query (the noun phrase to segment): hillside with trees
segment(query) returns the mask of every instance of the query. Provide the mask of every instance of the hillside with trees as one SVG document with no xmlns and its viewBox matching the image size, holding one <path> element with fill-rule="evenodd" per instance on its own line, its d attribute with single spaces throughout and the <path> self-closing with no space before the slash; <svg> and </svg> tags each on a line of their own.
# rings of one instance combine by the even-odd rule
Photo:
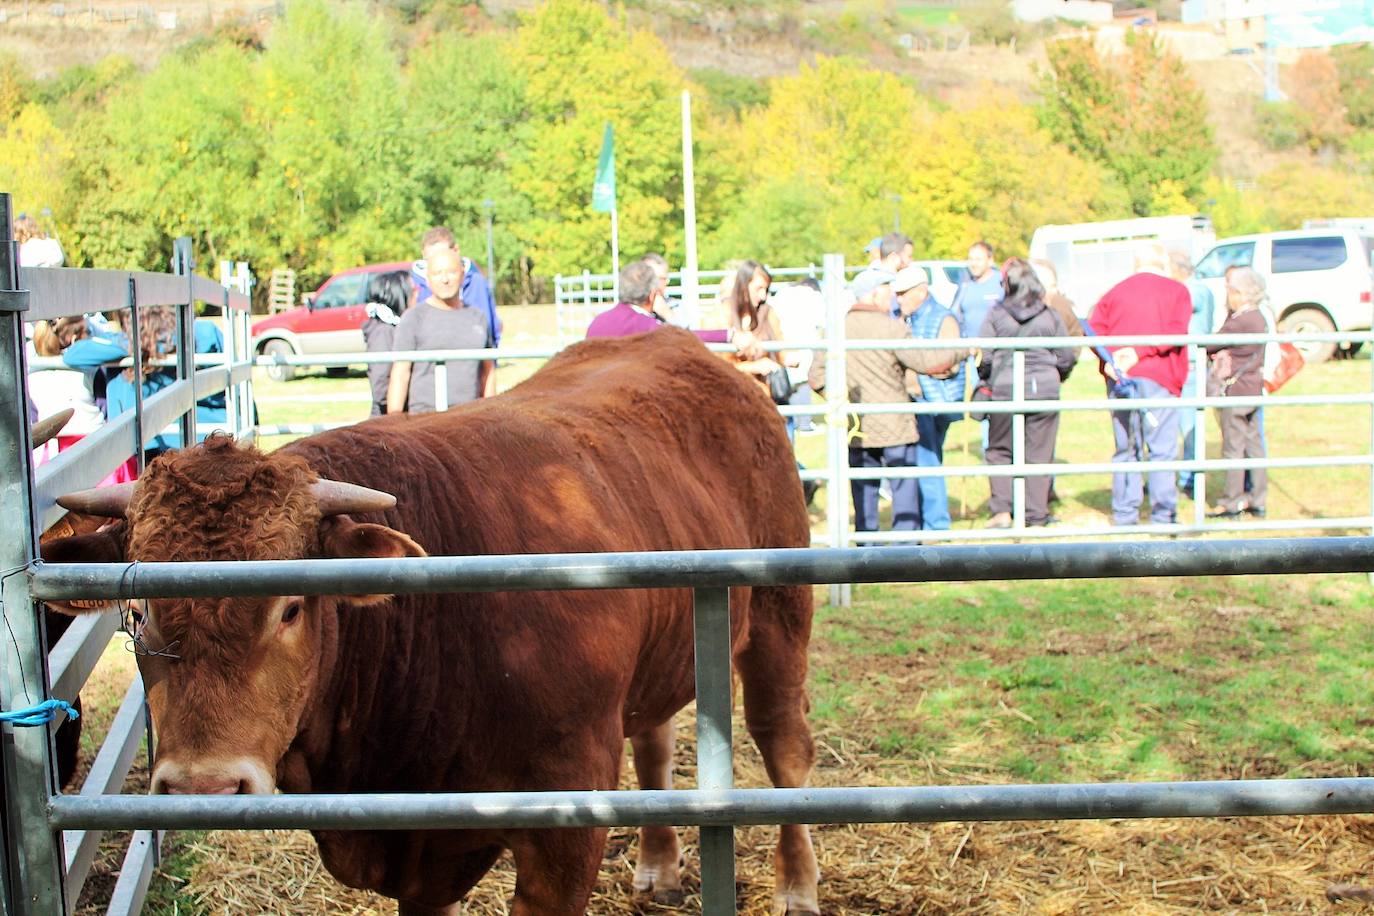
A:
<svg viewBox="0 0 1374 916">
<path fill-rule="evenodd" d="M 503 299 L 540 299 L 552 274 L 609 268 L 608 217 L 591 209 L 590 193 L 603 126 L 615 125 L 622 252 L 663 250 L 676 262 L 683 250 L 679 104 L 684 88 L 694 95 L 699 242 L 704 267 L 752 256 L 776 264 L 810 261 L 829 249 L 848 252 L 895 224 L 914 237 L 923 257 L 957 256 L 976 238 L 1018 252 L 1040 224 L 1183 212 L 1209 213 L 1221 234 L 1293 226 L 1305 217 L 1374 213 L 1374 48 L 1308 52 L 1284 73 L 1288 101 L 1268 104 L 1179 58 L 1148 29 L 1132 33 L 1114 54 L 1084 38 L 1021 27 L 985 12 L 1006 4 L 972 3 L 959 7 L 966 34 L 1003 44 L 960 53 L 907 54 L 879 37 L 904 27 L 932 47 L 942 24 L 921 19 L 931 5 L 784 4 L 743 7 L 717 0 L 606 5 L 595 0 L 549 0 L 521 8 L 475 7 L 442 0 L 362 4 L 324 0 L 288 0 L 262 15 L 223 16 L 137 57 L 99 51 L 88 62 L 45 73 L 19 39 L 40 34 L 15 23 L 0 34 L 0 187 L 14 190 L 16 210 L 43 215 L 76 266 L 145 267 L 165 264 L 173 237 L 192 235 L 204 266 L 224 257 L 297 269 L 304 289 L 341 267 L 408 257 L 427 225 L 449 223 L 469 253 L 483 252 L 487 200 L 491 201 Z"/>
</svg>

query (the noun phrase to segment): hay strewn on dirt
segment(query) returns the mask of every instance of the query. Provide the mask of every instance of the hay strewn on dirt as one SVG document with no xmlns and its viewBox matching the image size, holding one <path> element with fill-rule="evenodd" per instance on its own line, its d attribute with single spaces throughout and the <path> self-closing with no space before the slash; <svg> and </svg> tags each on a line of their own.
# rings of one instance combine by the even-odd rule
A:
<svg viewBox="0 0 1374 916">
<path fill-rule="evenodd" d="M 822 869 L 821 906 L 831 916 L 1030 913 L 1045 916 L 1073 913 L 1183 914 L 1200 911 L 1260 913 L 1332 911 L 1325 892 L 1332 883 L 1374 883 L 1371 866 L 1374 816 L 1259 818 L 820 826 L 813 832 Z M 396 905 L 384 898 L 342 887 L 323 871 L 308 832 L 243 833 L 224 831 L 209 834 L 192 848 L 200 860 L 184 893 L 216 914 L 392 914 Z M 684 830 L 687 899 L 681 908 L 664 907 L 635 896 L 632 887 L 634 832 L 623 828 L 611 832 L 597 890 L 588 912 L 597 915 L 699 912 L 696 830 Z M 738 911 L 753 916 L 770 913 L 774 828 L 753 827 L 737 830 Z M 903 783 L 865 758 L 820 748 L 817 785 L 878 785 Z M 474 889 L 464 912 L 484 916 L 507 913 L 515 876 L 508 856 Z M 743 786 L 765 785 L 761 764 L 746 736 L 737 734 L 737 780 Z M 679 721 L 678 785 L 690 785 L 693 775 L 689 715 Z M 1364 908 L 1358 901 L 1338 905 L 1344 912 Z"/>
</svg>

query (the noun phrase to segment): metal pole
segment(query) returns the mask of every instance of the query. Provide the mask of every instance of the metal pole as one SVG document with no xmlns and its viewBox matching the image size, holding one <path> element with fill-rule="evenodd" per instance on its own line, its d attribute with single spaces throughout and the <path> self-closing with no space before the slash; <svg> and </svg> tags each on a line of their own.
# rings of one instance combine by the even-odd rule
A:
<svg viewBox="0 0 1374 916">
<path fill-rule="evenodd" d="M 127 305 L 130 315 L 130 327 L 126 329 L 129 339 L 130 354 L 133 361 L 133 374 L 134 416 L 133 420 L 134 440 L 133 454 L 137 476 L 141 476 L 144 468 L 144 445 L 145 439 L 143 427 L 143 385 L 144 371 L 141 346 L 140 321 L 135 280 L 131 275 L 128 280 Z"/>
<path fill-rule="evenodd" d="M 729 591 L 725 588 L 699 588 L 693 590 L 695 665 L 697 716 L 697 788 L 707 791 L 723 791 L 733 788 L 731 713 L 733 697 L 731 667 Z M 700 834 L 702 914 L 734 914 L 735 908 L 734 832 L 732 826 L 702 826 Z"/>
<path fill-rule="evenodd" d="M 195 364 L 194 325 L 195 314 L 192 287 L 194 280 L 192 273 L 192 239 L 184 236 L 174 240 L 173 266 L 175 275 L 187 277 L 187 299 L 185 303 L 176 306 L 177 322 L 177 376 L 179 380 L 189 380 L 192 386 L 193 395 L 191 408 L 179 418 L 182 447 L 188 447 L 196 443 L 196 415 L 194 391 Z"/>
<path fill-rule="evenodd" d="M 1194 524 L 1200 526 L 1205 524 L 1207 504 L 1206 471 L 1193 471 Z M 1198 405 L 1195 409 L 1194 442 L 1194 459 L 1207 457 L 1206 408 Z M 1193 396 L 1205 393 L 1207 374 L 1207 356 L 1205 347 L 1197 345 L 1194 349 L 1195 381 Z"/>
<path fill-rule="evenodd" d="M 238 354 L 236 322 L 230 308 L 230 293 L 226 282 L 221 300 L 222 318 L 224 324 L 227 366 L 226 375 L 226 418 L 235 441 L 240 441 L 243 429 L 240 385 L 232 383 L 234 367 L 239 360 Z"/>
<path fill-rule="evenodd" d="M 684 262 L 682 276 L 682 298 L 688 327 L 698 327 L 700 316 L 700 294 L 699 289 L 696 214 L 694 179 L 694 160 L 691 111 L 691 97 L 689 91 L 682 91 L 682 140 L 684 204 Z"/>
<path fill-rule="evenodd" d="M 61 796 L 51 801 L 53 825 L 67 829 L 300 829 L 458 829 L 659 825 L 663 826 L 894 823 L 1122 818 L 1215 817 L 1369 813 L 1374 810 L 1374 777 L 1140 783 L 732 789 L 710 793 L 697 790 L 653 790 L 396 794 L 225 796 L 137 795 Z"/>
<path fill-rule="evenodd" d="M 487 264 L 488 282 L 494 297 L 496 289 L 496 276 L 494 266 L 494 240 L 493 233 L 494 211 L 494 201 L 490 199 L 484 199 L 483 205 L 486 212 Z"/>
<path fill-rule="evenodd" d="M 842 254 L 825 254 L 823 260 L 822 280 L 827 320 L 826 404 L 828 456 L 827 507 L 827 524 L 831 546 L 838 549 L 847 546 L 848 518 L 848 477 L 848 414 L 845 408 L 847 400 L 845 333 L 845 312 L 842 303 L 845 282 L 844 261 Z M 831 585 L 829 599 L 830 605 L 846 607 L 850 605 L 851 589 L 846 583 Z"/>
<path fill-rule="evenodd" d="M 1026 461 L 1025 446 L 1025 413 L 1017 413 L 1012 416 L 1012 466 L 1023 467 Z M 1017 475 L 1012 482 L 1012 494 L 1013 528 L 1018 529 L 1025 529 L 1025 476 Z M 1025 350 L 1018 349 L 1013 351 L 1013 400 L 1019 403 L 1025 399 Z"/>
<path fill-rule="evenodd" d="M 619 261 L 618 220 L 618 208 L 614 207 L 611 210 L 611 242 L 612 264 L 612 281 L 616 300 L 619 301 L 619 291 L 618 287 L 620 266 Z"/>
<path fill-rule="evenodd" d="M 28 409 L 23 324 L 27 301 L 18 294 L 18 256 L 11 234 L 12 219 L 10 195 L 0 193 L 0 284 L 10 294 L 0 302 L 0 529 L 7 533 L 0 541 L 0 593 L 7 638 L 0 641 L 0 707 L 9 712 L 48 700 L 48 677 L 42 616 L 31 596 L 29 578 L 22 574 L 37 557 L 38 532 L 32 499 L 33 471 Z M 14 914 L 57 914 L 65 912 L 62 841 L 47 821 L 46 800 L 56 790 L 51 729 L 46 727 L 18 728 L 5 724 L 0 732 L 0 753 L 3 757 L 5 834 L 9 847 L 6 858 L 12 865 L 7 883 Z"/>
<path fill-rule="evenodd" d="M 449 408 L 447 385 L 448 370 L 446 362 L 435 362 L 433 370 L 435 389 L 435 412 L 445 412 Z"/>
</svg>

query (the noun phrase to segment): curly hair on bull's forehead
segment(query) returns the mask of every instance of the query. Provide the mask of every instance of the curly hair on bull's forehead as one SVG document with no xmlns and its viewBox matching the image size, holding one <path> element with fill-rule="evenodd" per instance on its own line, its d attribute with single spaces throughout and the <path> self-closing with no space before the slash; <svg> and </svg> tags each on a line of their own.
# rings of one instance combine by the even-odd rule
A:
<svg viewBox="0 0 1374 916">
<path fill-rule="evenodd" d="M 229 435 L 215 434 L 193 448 L 170 452 L 154 460 L 140 480 L 130 512 L 130 557 L 146 561 L 178 561 L 300 558 L 311 554 L 318 536 L 319 507 L 309 488 L 317 477 L 302 458 L 279 452 L 267 454 L 251 445 L 239 445 Z"/>
</svg>

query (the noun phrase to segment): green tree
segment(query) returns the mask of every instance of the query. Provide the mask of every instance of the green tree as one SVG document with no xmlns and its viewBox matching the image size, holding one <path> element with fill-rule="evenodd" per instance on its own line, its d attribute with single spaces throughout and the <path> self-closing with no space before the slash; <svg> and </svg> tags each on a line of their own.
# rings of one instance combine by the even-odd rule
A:
<svg viewBox="0 0 1374 916">
<path fill-rule="evenodd" d="M 739 189 L 725 199 L 726 210 L 717 233 L 703 247 L 718 260 L 753 256 L 779 263 L 782 255 L 761 247 L 760 240 L 772 239 L 792 253 L 800 246 L 781 241 L 787 234 L 804 241 L 804 260 L 811 260 L 827 250 L 850 250 L 893 225 L 894 208 L 904 230 L 921 242 L 925 237 L 923 212 L 905 192 L 910 182 L 909 162 L 921 127 L 930 121 L 926 105 L 901 80 L 852 59 L 821 57 L 812 65 L 803 64 L 798 73 L 772 81 L 769 104 L 732 128 L 720 145 Z M 778 223 L 776 230 L 760 232 L 759 207 Z M 773 200 L 771 190 L 780 191 L 781 199 Z"/>
<path fill-rule="evenodd" d="M 1089 39 L 1068 39 L 1047 44 L 1049 67 L 1042 75 L 1040 119 L 1054 137 L 1077 153 L 1097 161 L 1116 173 L 1129 195 L 1133 211 L 1141 216 L 1150 214 L 1156 186 L 1167 179 L 1178 183 L 1190 199 L 1197 199 L 1217 156 L 1202 94 L 1181 61 L 1153 36 L 1128 32 L 1124 53 L 1103 58 Z"/>
<path fill-rule="evenodd" d="M 256 87 L 249 118 L 263 133 L 264 160 L 253 184 L 259 210 L 267 214 L 269 255 L 311 276 L 322 277 L 334 270 L 411 251 L 428 218 L 418 181 L 407 166 L 412 138 L 406 136 L 401 75 L 387 24 L 358 4 L 329 3 L 324 0 L 293 0 L 275 29 L 255 74 Z"/>
<path fill-rule="evenodd" d="M 484 265 L 486 200 L 494 201 L 494 245 L 501 274 L 506 276 L 521 253 L 518 233 L 531 214 L 529 202 L 516 186 L 511 172 L 513 163 L 535 145 L 537 135 L 528 117 L 524 83 L 518 70 L 508 65 L 512 50 L 507 39 L 491 36 L 457 38 L 447 35 L 430 42 L 412 56 L 408 72 L 407 131 L 399 141 L 397 154 L 406 158 L 411 176 L 420 186 L 425 210 L 435 223 L 452 227 L 465 253 Z"/>
<path fill-rule="evenodd" d="M 1033 110 L 1019 104 L 986 104 L 972 108 L 954 109 L 942 114 L 912 150 L 910 182 L 923 201 L 930 228 L 930 254 L 957 258 L 975 241 L 986 238 L 998 251 L 1025 253 L 1032 233 L 1040 225 L 1126 216 L 1130 205 L 1110 172 L 1054 143 L 1049 134 L 1037 125 Z"/>
<path fill-rule="evenodd" d="M 615 128 L 620 245 L 631 256 L 646 250 L 666 251 L 671 259 L 682 256 L 679 93 L 686 83 L 683 73 L 672 63 L 663 44 L 650 33 L 626 28 L 592 0 L 550 0 L 525 17 L 517 33 L 510 66 L 524 74 L 531 126 L 539 138 L 513 158 L 512 178 L 529 202 L 530 215 L 518 228 L 538 272 L 544 274 L 610 266 L 608 215 L 591 211 L 591 191 L 605 122 L 611 122 Z"/>
<path fill-rule="evenodd" d="M 67 199 L 65 179 L 66 170 L 75 157 L 75 149 L 70 139 L 54 125 L 45 108 L 35 103 L 23 104 L 0 132 L 0 189 L 11 192 L 14 212 L 40 213 L 43 209 L 50 209 L 61 225 Z"/>
<path fill-rule="evenodd" d="M 1367 44 L 1352 44 L 1338 46 L 1331 49 L 1331 55 L 1336 66 L 1341 99 L 1346 109 L 1346 116 L 1353 126 L 1364 129 L 1374 128 L 1374 46 Z"/>
</svg>

